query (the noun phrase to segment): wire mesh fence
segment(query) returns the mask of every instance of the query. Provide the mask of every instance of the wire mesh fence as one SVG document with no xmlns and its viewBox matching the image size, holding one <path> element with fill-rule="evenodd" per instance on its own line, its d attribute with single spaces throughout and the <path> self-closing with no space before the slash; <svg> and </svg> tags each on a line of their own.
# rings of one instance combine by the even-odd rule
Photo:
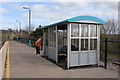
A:
<svg viewBox="0 0 120 80">
<path fill-rule="evenodd" d="M 118 40 L 108 40 L 107 38 L 103 41 L 101 41 L 101 46 L 100 44 L 101 48 L 100 53 L 100 58 L 101 62 L 105 63 L 102 65 L 105 69 L 110 68 L 108 69 L 113 69 L 117 71 L 118 71 L 118 67 L 120 66 L 120 41 Z"/>
</svg>

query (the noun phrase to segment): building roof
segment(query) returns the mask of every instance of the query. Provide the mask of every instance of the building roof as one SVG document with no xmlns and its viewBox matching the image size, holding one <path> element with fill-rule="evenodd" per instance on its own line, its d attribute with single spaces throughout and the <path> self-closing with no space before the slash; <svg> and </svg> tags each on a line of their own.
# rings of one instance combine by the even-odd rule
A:
<svg viewBox="0 0 120 80">
<path fill-rule="evenodd" d="M 87 23 L 100 24 L 104 24 L 106 23 L 102 20 L 96 17 L 92 16 L 76 16 L 78 17 L 74 17 L 69 19 L 63 20 L 63 21 L 52 24 L 42 27 L 43 28 L 44 28 L 57 25 L 60 24 L 69 22 L 76 23 L 76 22 L 81 23 Z"/>
</svg>

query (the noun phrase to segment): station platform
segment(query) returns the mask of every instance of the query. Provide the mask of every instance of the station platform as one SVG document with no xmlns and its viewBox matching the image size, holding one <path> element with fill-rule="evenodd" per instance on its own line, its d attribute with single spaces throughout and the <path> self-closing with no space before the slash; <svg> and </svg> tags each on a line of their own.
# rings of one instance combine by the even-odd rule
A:
<svg viewBox="0 0 120 80">
<path fill-rule="evenodd" d="M 10 61 L 10 66 L 9 64 L 10 68 L 9 70 L 10 72 L 10 78 L 118 78 L 118 73 L 113 71 L 107 70 L 103 68 L 99 67 L 95 67 L 75 68 L 67 70 L 64 69 L 60 67 L 46 59 L 42 57 L 40 56 L 42 55 L 36 55 L 35 52 L 35 48 L 27 46 L 26 44 L 23 44 L 16 41 L 10 41 L 10 47 L 9 45 L 10 51 L 10 57 L 9 55 Z M 8 74 L 7 71 L 4 75 L 4 77 Z"/>
</svg>

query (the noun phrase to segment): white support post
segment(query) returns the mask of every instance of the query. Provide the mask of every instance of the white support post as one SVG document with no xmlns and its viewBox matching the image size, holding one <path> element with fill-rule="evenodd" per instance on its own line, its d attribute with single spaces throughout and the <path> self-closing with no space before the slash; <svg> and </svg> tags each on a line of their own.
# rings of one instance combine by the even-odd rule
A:
<svg viewBox="0 0 120 80">
<path fill-rule="evenodd" d="M 81 48 L 81 24 L 79 24 L 79 49 L 78 62 L 79 66 L 80 64 L 80 60 Z"/>
<path fill-rule="evenodd" d="M 101 26 L 97 25 L 97 62 L 98 66 L 99 64 L 100 59 L 99 61 L 100 58 L 100 27 Z"/>
<path fill-rule="evenodd" d="M 57 26 L 55 27 L 56 33 L 56 63 L 58 63 L 58 33 Z"/>
<path fill-rule="evenodd" d="M 90 62 L 90 57 L 89 59 L 90 51 L 90 30 L 91 26 L 89 24 L 88 27 L 88 65 Z"/>
<path fill-rule="evenodd" d="M 45 30 L 43 28 L 43 53 L 45 56 L 45 40 L 46 42 L 45 34 Z"/>
<path fill-rule="evenodd" d="M 67 23 L 67 38 L 68 36 L 67 41 L 67 69 L 69 69 L 70 65 L 70 45 L 71 47 L 70 42 L 70 35 L 71 37 L 70 32 L 71 24 L 69 23 Z"/>
<path fill-rule="evenodd" d="M 48 58 L 50 58 L 50 28 L 48 28 Z"/>
</svg>

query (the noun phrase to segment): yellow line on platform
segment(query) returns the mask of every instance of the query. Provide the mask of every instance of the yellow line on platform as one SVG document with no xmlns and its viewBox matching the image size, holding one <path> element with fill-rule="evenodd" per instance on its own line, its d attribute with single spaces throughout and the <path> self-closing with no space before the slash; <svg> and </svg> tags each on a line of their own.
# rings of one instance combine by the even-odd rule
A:
<svg viewBox="0 0 120 80">
<path fill-rule="evenodd" d="M 6 78 L 10 78 L 10 42 L 8 40 L 8 48 L 7 55 L 7 59 L 6 72 Z"/>
</svg>

